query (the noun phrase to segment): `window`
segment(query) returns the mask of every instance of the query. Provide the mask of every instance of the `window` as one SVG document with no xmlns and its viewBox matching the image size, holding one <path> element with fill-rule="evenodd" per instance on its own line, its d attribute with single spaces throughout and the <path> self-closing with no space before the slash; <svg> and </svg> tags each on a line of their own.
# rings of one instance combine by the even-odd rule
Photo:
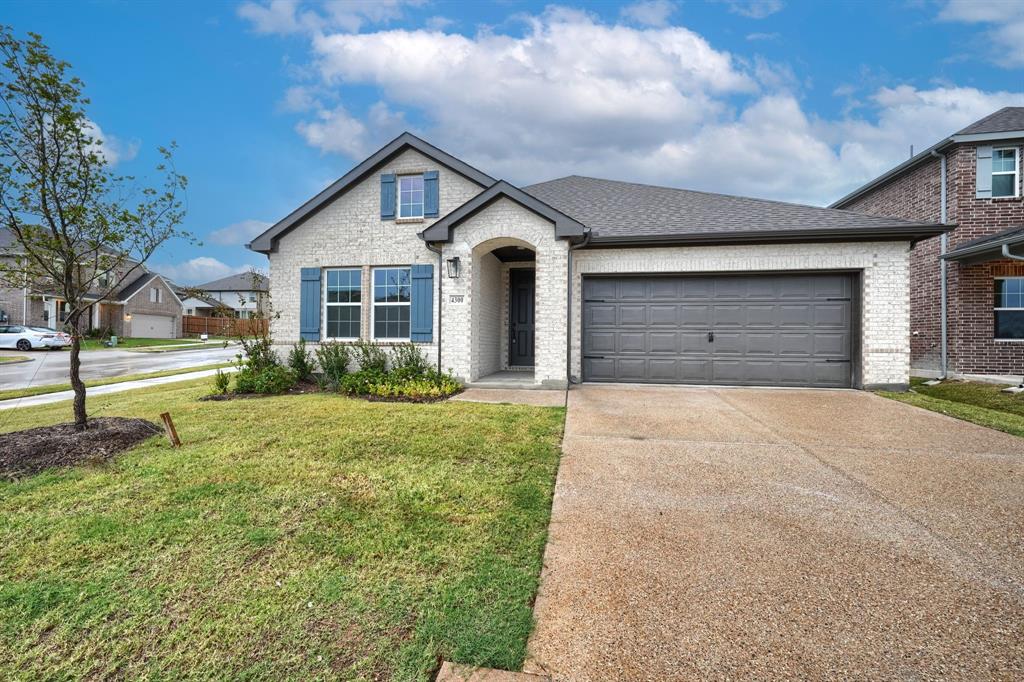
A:
<svg viewBox="0 0 1024 682">
<path fill-rule="evenodd" d="M 1024 277 L 995 278 L 994 307 L 994 338 L 999 339 L 1024 339 Z"/>
<path fill-rule="evenodd" d="M 150 295 L 149 299 L 151 303 L 158 303 L 162 302 L 162 290 L 157 287 L 150 287 Z"/>
<path fill-rule="evenodd" d="M 250 293 L 248 297 L 249 302 L 254 304 L 257 300 L 257 296 L 254 294 Z"/>
<path fill-rule="evenodd" d="M 411 269 L 407 268 L 378 268 L 373 270 L 373 338 L 379 340 L 410 340 Z"/>
<path fill-rule="evenodd" d="M 326 270 L 327 280 L 326 310 L 327 338 L 353 340 L 360 338 L 361 312 L 361 271 L 357 269 Z"/>
<path fill-rule="evenodd" d="M 407 176 L 399 176 L 398 181 L 399 186 L 398 209 L 398 218 L 424 218 L 424 179 L 422 175 L 409 175 Z"/>
<path fill-rule="evenodd" d="M 992 159 L 992 197 L 1016 197 L 1018 185 L 1018 169 L 1017 148 L 1006 148 L 1002 149 L 994 149 Z"/>
</svg>

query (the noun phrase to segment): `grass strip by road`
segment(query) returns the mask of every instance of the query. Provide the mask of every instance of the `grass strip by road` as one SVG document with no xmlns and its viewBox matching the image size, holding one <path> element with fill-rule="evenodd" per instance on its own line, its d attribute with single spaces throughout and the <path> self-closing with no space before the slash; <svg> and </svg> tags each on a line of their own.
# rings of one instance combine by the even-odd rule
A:
<svg viewBox="0 0 1024 682">
<path fill-rule="evenodd" d="M 1009 394 L 1000 392 L 1003 386 L 979 382 L 949 381 L 933 386 L 925 386 L 922 380 L 914 379 L 909 393 L 879 392 L 882 396 L 1015 435 L 1024 438 L 1024 394 Z"/>
<path fill-rule="evenodd" d="M 4 356 L 0 355 L 0 364 L 6 363 L 10 363 L 23 362 L 31 358 L 24 356 Z"/>
<path fill-rule="evenodd" d="M 232 366 L 232 362 L 208 364 L 184 368 L 166 370 L 85 381 L 86 387 L 89 388 L 138 380 L 170 376 L 198 371 L 227 367 Z M 71 390 L 70 384 L 52 384 L 46 385 L 15 389 L 0 390 L 0 400 L 14 399 Z"/>
<path fill-rule="evenodd" d="M 119 337 L 117 346 L 111 349 L 128 349 L 152 346 L 177 345 L 188 345 L 198 343 L 198 340 L 186 338 L 174 339 Z M 82 350 L 101 350 L 110 349 L 105 345 L 108 339 L 90 339 L 82 339 L 81 346 Z"/>
<path fill-rule="evenodd" d="M 547 530 L 565 409 L 459 402 L 421 404 L 372 402 L 324 393 L 217 402 L 197 400 L 211 389 L 209 379 L 93 397 L 90 412 L 158 419 L 161 412 L 171 412 L 184 446 L 173 449 L 158 435 L 109 463 L 45 472 L 15 483 L 0 482 L 0 645 L 6 668 L 19 678 L 94 679 L 119 676 L 146 679 L 430 680 L 440 659 L 517 670 L 524 659 Z M 68 409 L 40 406 L 12 411 L 0 430 L 9 431 L 67 421 Z"/>
<path fill-rule="evenodd" d="M 171 352 L 176 353 L 197 351 L 228 347 L 228 343 L 224 341 L 212 341 L 207 343 L 185 344 L 179 346 L 159 347 L 150 348 L 146 347 L 127 349 L 135 353 L 166 353 Z"/>
</svg>

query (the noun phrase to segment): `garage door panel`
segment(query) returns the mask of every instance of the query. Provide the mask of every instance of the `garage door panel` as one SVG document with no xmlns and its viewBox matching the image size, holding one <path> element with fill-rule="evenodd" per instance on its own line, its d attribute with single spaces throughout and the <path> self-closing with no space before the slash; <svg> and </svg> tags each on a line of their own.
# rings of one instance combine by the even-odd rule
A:
<svg viewBox="0 0 1024 682">
<path fill-rule="evenodd" d="M 853 279 L 850 275 L 785 273 L 776 275 L 656 276 L 597 277 L 584 279 L 584 355 L 584 379 L 602 381 L 813 386 L 850 386 L 851 376 Z"/>
<path fill-rule="evenodd" d="M 132 336 L 140 338 L 173 338 L 175 329 L 174 318 L 169 316 L 142 314 L 136 314 L 132 315 L 131 330 Z"/>
</svg>

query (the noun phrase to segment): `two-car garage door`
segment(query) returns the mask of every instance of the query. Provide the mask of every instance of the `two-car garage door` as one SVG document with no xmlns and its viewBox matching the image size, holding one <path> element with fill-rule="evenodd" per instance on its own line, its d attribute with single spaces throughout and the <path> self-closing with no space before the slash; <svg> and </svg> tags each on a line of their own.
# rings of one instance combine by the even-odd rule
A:
<svg viewBox="0 0 1024 682">
<path fill-rule="evenodd" d="M 583 281 L 583 379 L 588 381 L 837 387 L 852 385 L 852 323 L 853 275 L 847 274 L 788 274 L 717 276 L 639 276 L 587 277 Z"/>
</svg>

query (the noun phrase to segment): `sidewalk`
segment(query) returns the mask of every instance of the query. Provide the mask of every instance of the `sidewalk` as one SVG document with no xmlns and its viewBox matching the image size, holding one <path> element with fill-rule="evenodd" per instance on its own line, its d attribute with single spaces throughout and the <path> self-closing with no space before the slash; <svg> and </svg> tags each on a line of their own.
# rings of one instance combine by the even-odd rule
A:
<svg viewBox="0 0 1024 682">
<path fill-rule="evenodd" d="M 177 382 L 213 376 L 219 370 L 212 369 L 155 378 L 130 381 L 89 388 L 87 390 L 87 396 L 91 397 Z M 59 392 L 0 401 L 0 410 L 34 406 L 48 404 L 73 399 L 75 393 L 71 390 Z M 227 373 L 236 371 L 237 367 L 222 367 L 220 371 Z"/>
</svg>

